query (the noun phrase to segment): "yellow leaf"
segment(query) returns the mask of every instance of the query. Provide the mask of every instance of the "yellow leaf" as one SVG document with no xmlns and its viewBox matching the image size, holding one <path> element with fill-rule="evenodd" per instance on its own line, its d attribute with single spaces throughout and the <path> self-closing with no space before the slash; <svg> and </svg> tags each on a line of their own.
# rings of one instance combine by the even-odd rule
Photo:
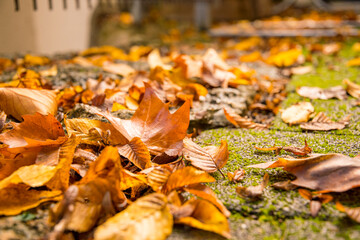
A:
<svg viewBox="0 0 360 240">
<path fill-rule="evenodd" d="M 97 228 L 94 235 L 94 240 L 111 240 L 115 239 L 140 240 L 158 240 L 165 239 L 172 233 L 173 218 L 167 206 L 167 201 L 166 196 L 158 193 L 153 193 L 137 200 L 126 209 L 108 220 Z"/>
<path fill-rule="evenodd" d="M 185 224 L 190 226 L 196 228 L 208 231 L 214 232 L 221 235 L 226 238 L 231 238 L 229 224 L 226 217 L 212 204 L 205 200 L 195 199 L 188 201 L 195 205 L 195 208 L 190 217 L 184 217 L 176 220 L 176 223 Z"/>
<path fill-rule="evenodd" d="M 45 115 L 50 114 L 55 115 L 57 111 L 57 107 L 56 96 L 54 92 L 49 90 L 37 90 L 21 88 L 0 88 L 0 109 L 4 111 L 5 113 L 14 117 L 18 120 L 22 120 L 22 115 L 38 113 Z"/>
<path fill-rule="evenodd" d="M 24 57 L 24 63 L 27 65 L 44 65 L 50 63 L 50 60 L 46 57 L 36 56 L 28 54 L 27 53 Z"/>
</svg>

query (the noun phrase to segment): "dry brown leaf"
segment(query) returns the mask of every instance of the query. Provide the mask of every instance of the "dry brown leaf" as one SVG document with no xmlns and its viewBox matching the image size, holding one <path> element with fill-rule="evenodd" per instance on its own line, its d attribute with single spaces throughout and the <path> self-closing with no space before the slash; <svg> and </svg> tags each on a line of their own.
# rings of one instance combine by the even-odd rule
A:
<svg viewBox="0 0 360 240">
<path fill-rule="evenodd" d="M 51 114 L 55 115 L 57 111 L 57 106 L 56 95 L 53 91 L 47 90 L 37 90 L 22 88 L 0 88 L 0 109 L 4 111 L 8 115 L 12 116 L 18 120 L 22 121 L 22 115 L 39 113 L 45 115 Z"/>
<path fill-rule="evenodd" d="M 336 207 L 339 211 L 344 212 L 353 220 L 359 223 L 360 223 L 360 207 L 352 208 L 347 207 L 342 205 L 340 202 L 336 202 Z"/>
<path fill-rule="evenodd" d="M 168 193 L 177 188 L 178 188 L 193 184 L 205 182 L 214 182 L 215 180 L 214 178 L 207 173 L 190 166 L 183 168 L 176 171 L 171 174 L 162 189 L 163 194 L 164 193 Z"/>
<path fill-rule="evenodd" d="M 355 98 L 360 99 L 360 85 L 357 84 L 353 82 L 348 79 L 344 79 L 343 82 L 345 85 L 346 83 L 346 90 L 349 94 Z"/>
<path fill-rule="evenodd" d="M 170 70 L 173 68 L 170 65 L 164 64 L 161 58 L 160 52 L 159 49 L 155 49 L 151 51 L 148 56 L 148 61 L 147 59 L 150 69 L 155 69 L 156 67 L 160 67 L 165 70 Z"/>
<path fill-rule="evenodd" d="M 190 57 L 191 56 L 185 55 L 179 55 L 174 59 L 175 65 L 176 63 L 175 67 L 180 67 L 182 70 L 184 74 L 184 75 L 187 79 L 192 78 L 202 78 L 203 62 L 199 60 L 195 60 Z"/>
<path fill-rule="evenodd" d="M 282 110 L 281 115 L 281 119 L 286 123 L 290 124 L 290 125 L 294 124 L 298 124 L 303 122 L 307 122 L 309 120 L 311 113 L 315 112 L 314 111 L 314 108 L 310 102 L 300 102 L 296 104 L 295 104 L 284 110 Z"/>
<path fill-rule="evenodd" d="M 256 123 L 247 118 L 242 117 L 235 113 L 233 110 L 224 108 L 224 111 L 226 119 L 230 122 L 236 127 L 241 128 L 253 129 L 260 130 L 268 129 L 268 126 L 264 124 Z"/>
<path fill-rule="evenodd" d="M 248 167 L 261 168 L 268 168 L 283 167 L 285 171 L 287 171 L 295 175 L 297 179 L 291 182 L 295 185 L 323 192 L 343 192 L 356 187 L 359 187 L 360 177 L 360 158 L 351 158 L 341 154 L 331 153 L 329 154 L 319 154 L 305 158 L 294 159 L 290 158 L 280 158 L 276 161 L 274 161 L 258 164 L 248 166 Z"/>
<path fill-rule="evenodd" d="M 302 148 L 290 146 L 280 147 L 276 147 L 276 146 L 269 148 L 259 148 L 255 146 L 256 149 L 260 151 L 276 151 L 276 154 L 279 154 L 281 150 L 287 151 L 299 156 L 305 156 L 311 153 L 312 151 L 312 150 L 308 145 L 306 139 L 305 141 L 305 146 Z"/>
<path fill-rule="evenodd" d="M 38 113 L 33 114 L 35 115 L 23 115 L 24 121 L 21 123 L 13 123 L 13 129 L 0 135 L 0 142 L 6 144 L 10 148 L 29 147 L 53 146 L 57 146 L 61 144 L 66 141 L 66 137 L 63 129 L 61 124 L 54 116 L 50 114 L 46 116 Z"/>
<path fill-rule="evenodd" d="M 340 130 L 346 127 L 349 123 L 349 122 L 351 115 L 346 116 L 345 118 L 338 122 L 335 122 L 330 119 L 322 112 L 321 112 L 316 115 L 312 121 L 305 123 L 300 124 L 300 128 L 307 130 L 316 131 L 323 131 L 336 130 L 336 129 Z"/>
<path fill-rule="evenodd" d="M 337 86 L 326 89 L 324 89 L 317 87 L 309 87 L 303 86 L 305 87 L 300 87 L 296 89 L 296 91 L 300 96 L 305 97 L 312 99 L 321 99 L 325 100 L 327 99 L 336 98 L 340 100 L 343 100 L 347 98 L 346 90 L 341 86 Z"/>
<path fill-rule="evenodd" d="M 178 223 L 188 225 L 192 227 L 216 233 L 226 238 L 231 238 L 229 224 L 226 217 L 212 204 L 206 200 L 196 199 L 189 200 L 189 204 L 194 204 L 195 208 L 191 215 L 192 216 L 176 219 L 175 223 Z"/>
<path fill-rule="evenodd" d="M 135 165 L 141 169 L 142 170 L 151 166 L 151 159 L 150 154 L 146 146 L 141 140 L 140 138 L 136 137 L 135 137 L 127 144 L 117 148 L 120 155 L 125 157 Z"/>
<path fill-rule="evenodd" d="M 245 176 L 245 170 L 243 169 L 237 169 L 239 170 L 235 170 L 234 173 L 231 172 L 227 172 L 227 174 L 229 181 L 236 183 L 236 182 L 240 182 Z"/>
<path fill-rule="evenodd" d="M 167 201 L 166 196 L 158 193 L 153 193 L 137 200 L 126 209 L 108 220 L 97 228 L 94 235 L 95 240 L 130 239 L 139 240 L 145 239 L 150 240 L 158 240 L 165 239 L 172 233 L 173 218 L 167 205 Z"/>
<path fill-rule="evenodd" d="M 253 199 L 262 197 L 263 191 L 267 185 L 269 181 L 269 175 L 266 173 L 261 184 L 256 186 L 252 186 L 246 187 L 240 186 L 236 188 L 236 191 L 241 197 L 246 198 L 253 198 Z"/>
<path fill-rule="evenodd" d="M 1 133 L 5 126 L 6 122 L 7 115 L 6 114 L 4 111 L 1 111 L 0 114 L 0 133 Z"/>
<path fill-rule="evenodd" d="M 184 138 L 183 143 L 184 143 L 183 154 L 184 158 L 188 161 L 190 161 L 192 165 L 198 168 L 207 172 L 214 172 L 218 170 L 221 172 L 220 169 L 224 167 L 229 157 L 228 146 L 226 141 L 221 141 L 221 146 L 217 147 L 213 146 L 204 147 L 204 149 L 195 143 L 189 138 Z"/>
<path fill-rule="evenodd" d="M 303 189 L 299 189 L 299 194 L 304 198 L 311 201 L 310 202 L 309 206 L 310 208 L 310 212 L 312 216 L 312 217 L 316 217 L 318 214 L 321 208 L 321 205 L 329 202 L 332 201 L 333 197 L 331 195 L 325 194 L 314 194 L 307 190 Z"/>
<path fill-rule="evenodd" d="M 231 213 L 230 213 L 218 198 L 217 198 L 215 194 L 211 189 L 211 188 L 202 184 L 198 183 L 199 184 L 193 184 L 188 186 L 184 188 L 184 190 L 201 198 L 210 202 L 214 205 L 227 217 L 229 217 Z"/>
<path fill-rule="evenodd" d="M 277 189 L 285 190 L 288 191 L 293 190 L 297 188 L 297 186 L 291 183 L 291 180 L 287 180 L 285 181 L 277 182 L 271 185 L 273 187 Z"/>
</svg>

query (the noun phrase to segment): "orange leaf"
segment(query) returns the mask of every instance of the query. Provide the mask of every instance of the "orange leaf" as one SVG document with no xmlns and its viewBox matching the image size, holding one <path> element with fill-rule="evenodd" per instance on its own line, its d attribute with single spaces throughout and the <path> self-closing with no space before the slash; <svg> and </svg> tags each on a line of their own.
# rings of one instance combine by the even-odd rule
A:
<svg viewBox="0 0 360 240">
<path fill-rule="evenodd" d="M 212 204 L 205 200 L 197 199 L 195 200 L 189 200 L 195 207 L 194 211 L 192 212 L 191 216 L 182 218 L 176 220 L 176 223 L 185 224 L 190 226 L 196 228 L 208 231 L 214 232 L 221 235 L 226 238 L 231 238 L 229 224 L 226 217 Z"/>
<path fill-rule="evenodd" d="M 0 109 L 6 112 L 6 114 L 11 115 L 18 120 L 22 120 L 22 115 L 38 113 L 45 115 L 50 114 L 55 115 L 57 111 L 57 107 L 56 96 L 53 91 L 45 90 L 37 90 L 22 88 L 0 88 Z"/>
<path fill-rule="evenodd" d="M 150 154 L 146 146 L 141 140 L 140 138 L 136 137 L 135 137 L 127 144 L 120 147 L 118 147 L 118 150 L 119 154 L 125 157 L 130 161 L 133 163 L 142 170 L 151 166 L 151 161 Z"/>
<path fill-rule="evenodd" d="M 250 119 L 244 118 L 235 113 L 233 110 L 224 108 L 224 111 L 226 119 L 236 127 L 243 128 L 261 130 L 263 130 L 268 128 L 268 126 L 266 125 L 252 122 Z"/>
<path fill-rule="evenodd" d="M 163 186 L 162 191 L 165 193 L 172 191 L 174 189 L 182 187 L 193 184 L 204 182 L 214 182 L 215 180 L 214 178 L 207 173 L 203 171 L 197 169 L 193 167 L 189 166 L 178 170 L 172 173 L 169 177 L 165 185 Z"/>
</svg>

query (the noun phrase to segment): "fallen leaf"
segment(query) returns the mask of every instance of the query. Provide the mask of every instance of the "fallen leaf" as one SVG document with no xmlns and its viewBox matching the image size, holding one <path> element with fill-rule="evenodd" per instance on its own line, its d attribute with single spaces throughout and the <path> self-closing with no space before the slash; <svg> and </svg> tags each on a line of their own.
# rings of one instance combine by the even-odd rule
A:
<svg viewBox="0 0 360 240">
<path fill-rule="evenodd" d="M 227 173 L 227 174 L 229 181 L 236 183 L 236 182 L 240 182 L 245 176 L 245 170 L 243 169 L 237 169 L 239 170 L 235 170 L 234 173 L 230 172 Z"/>
<path fill-rule="evenodd" d="M 170 192 L 175 189 L 178 188 L 193 184 L 207 182 L 214 182 L 215 180 L 214 178 L 207 173 L 190 166 L 177 170 L 171 174 L 165 184 L 162 188 L 162 193 L 166 193 Z"/>
<path fill-rule="evenodd" d="M 141 140 L 140 138 L 136 137 L 129 142 L 129 143 L 122 146 L 118 147 L 118 151 L 120 155 L 125 157 L 135 165 L 141 169 L 142 170 L 151 166 L 151 161 L 150 154 L 146 146 Z"/>
<path fill-rule="evenodd" d="M 328 192 L 343 192 L 353 188 L 359 187 L 360 175 L 360 158 L 351 158 L 341 154 L 331 153 L 329 154 L 319 154 L 305 158 L 294 159 L 292 158 L 280 158 L 276 161 L 274 161 L 258 164 L 248 166 L 248 167 L 261 168 L 268 168 L 283 167 L 285 171 L 287 171 L 295 175 L 297 179 L 291 182 L 295 185 L 319 191 L 323 193 Z"/>
<path fill-rule="evenodd" d="M 266 63 L 277 66 L 278 67 L 288 67 L 295 64 L 302 55 L 302 51 L 299 49 L 291 49 L 289 50 L 280 52 L 270 56 L 266 59 Z"/>
<path fill-rule="evenodd" d="M 33 66 L 36 65 L 45 65 L 51 62 L 50 61 L 50 60 L 46 57 L 30 55 L 31 54 L 26 54 L 24 57 L 24 63 L 27 65 Z"/>
<path fill-rule="evenodd" d="M 312 150 L 308 145 L 306 139 L 305 141 L 305 146 L 302 148 L 290 146 L 280 147 L 276 147 L 276 146 L 269 148 L 259 148 L 255 146 L 256 149 L 260 151 L 276 151 L 276 154 L 279 154 L 281 150 L 287 151 L 299 156 L 305 156 L 311 153 L 312 151 Z"/>
<path fill-rule="evenodd" d="M 3 111 L 1 111 L 0 114 L 0 133 L 1 133 L 5 126 L 7 117 L 6 113 Z"/>
<path fill-rule="evenodd" d="M 135 73 L 135 69 L 126 64 L 121 63 L 117 63 L 105 62 L 102 67 L 104 71 L 119 75 L 126 77 L 131 74 Z"/>
<path fill-rule="evenodd" d="M 311 201 L 310 202 L 309 206 L 310 208 L 310 212 L 312 216 L 312 217 L 316 217 L 318 214 L 321 208 L 321 205 L 329 202 L 332 201 L 333 197 L 331 195 L 325 194 L 313 194 L 309 191 L 304 189 L 299 189 L 299 194 L 304 198 Z"/>
<path fill-rule="evenodd" d="M 326 89 L 324 89 L 316 87 L 300 87 L 296 89 L 296 92 L 301 96 L 306 97 L 312 99 L 325 99 L 323 100 L 334 98 L 338 98 L 339 100 L 343 100 L 347 98 L 347 95 L 345 89 L 341 86 L 336 86 Z"/>
<path fill-rule="evenodd" d="M 300 128 L 307 130 L 316 131 L 323 131 L 336 130 L 336 129 L 340 130 L 345 128 L 349 123 L 349 122 L 351 115 L 346 116 L 345 118 L 338 122 L 335 122 L 330 119 L 322 112 L 321 112 L 316 115 L 312 121 L 306 123 L 302 123 L 300 124 Z"/>
<path fill-rule="evenodd" d="M 310 114 L 314 112 L 314 108 L 310 102 L 300 102 L 296 104 L 295 104 L 284 110 L 282 110 L 281 114 L 281 118 L 284 122 L 292 125 L 293 124 L 297 124 L 308 121 L 310 117 Z"/>
<path fill-rule="evenodd" d="M 156 67 L 160 67 L 165 70 L 170 70 L 173 68 L 170 65 L 164 64 L 161 58 L 160 52 L 159 49 L 155 49 L 151 51 L 148 56 L 148 62 L 150 69 L 155 69 Z"/>
<path fill-rule="evenodd" d="M 345 64 L 350 67 L 355 66 L 360 66 L 360 58 L 355 58 L 350 60 Z"/>
<path fill-rule="evenodd" d="M 360 223 L 360 207 L 352 208 L 347 207 L 342 205 L 340 202 L 336 202 L 336 207 L 339 211 L 344 212 L 353 220 L 359 223 Z"/>
<path fill-rule="evenodd" d="M 236 193 L 240 195 L 241 197 L 246 198 L 250 198 L 254 199 L 259 198 L 262 196 L 263 192 L 269 181 L 269 175 L 266 173 L 261 184 L 256 186 L 252 186 L 246 187 L 240 186 L 236 188 Z"/>
<path fill-rule="evenodd" d="M 349 94 L 355 98 L 360 99 L 360 85 L 357 84 L 347 79 L 344 79 L 343 83 L 346 84 L 346 90 Z"/>
<path fill-rule="evenodd" d="M 297 188 L 297 186 L 291 183 L 291 180 L 287 180 L 285 181 L 277 182 L 271 185 L 273 187 L 277 189 L 285 190 L 288 191 L 293 190 Z"/>
<path fill-rule="evenodd" d="M 157 166 L 159 167 L 155 167 L 148 173 L 147 178 L 148 176 L 148 184 L 152 187 L 154 191 L 158 192 L 162 192 L 161 191 L 163 187 L 166 183 L 167 182 L 169 177 L 172 173 L 172 169 L 166 166 Z"/>
<path fill-rule="evenodd" d="M 191 204 L 195 206 L 191 216 L 187 217 L 180 218 L 175 220 L 175 223 L 178 223 L 188 225 L 192 227 L 216 233 L 226 238 L 231 238 L 229 224 L 226 217 L 212 204 L 205 200 L 197 199 L 189 200 Z"/>
<path fill-rule="evenodd" d="M 75 118 L 73 119 L 65 119 L 64 121 L 67 131 L 69 135 L 73 134 L 80 138 L 82 143 L 93 145 L 100 145 L 106 143 L 113 145 L 123 145 L 128 143 L 128 140 L 116 129 L 115 129 L 113 125 L 99 120 L 95 120 L 86 118 Z M 107 133 L 109 132 L 111 133 L 108 136 Z"/>
<path fill-rule="evenodd" d="M 94 240 L 121 239 L 160 239 L 158 240 L 165 239 L 172 233 L 173 218 L 167 205 L 167 200 L 164 195 L 157 193 L 153 193 L 137 200 L 126 209 L 108 220 L 97 228 L 94 235 Z"/>
<path fill-rule="evenodd" d="M 268 126 L 264 124 L 256 123 L 247 118 L 242 117 L 235 113 L 233 110 L 224 108 L 224 112 L 226 119 L 236 127 L 241 128 L 253 129 L 260 130 L 268 129 Z"/>
<path fill-rule="evenodd" d="M 228 146 L 226 141 L 222 141 L 220 147 L 211 146 L 202 148 L 191 140 L 190 138 L 184 138 L 183 143 L 184 141 L 183 155 L 186 160 L 191 162 L 192 165 L 198 168 L 207 172 L 214 172 L 218 170 L 221 172 L 220 169 L 224 167 L 229 157 Z"/>
<path fill-rule="evenodd" d="M 313 72 L 313 67 L 311 66 L 300 66 L 298 67 L 292 67 L 291 69 L 291 73 L 295 75 L 303 75 L 311 72 L 312 70 Z"/>
<path fill-rule="evenodd" d="M 229 217 L 231 214 L 218 198 L 217 198 L 215 194 L 211 189 L 211 188 L 200 183 L 196 184 L 193 184 L 188 186 L 184 188 L 184 190 L 201 198 L 210 202 L 220 210 L 224 215 L 224 216 Z"/>
<path fill-rule="evenodd" d="M 133 137 L 139 137 L 148 148 L 151 155 L 160 155 L 164 153 L 170 156 L 175 156 L 181 154 L 183 142 L 182 141 L 186 135 L 186 132 L 189 125 L 190 109 L 190 104 L 187 100 L 175 113 L 171 114 L 168 109 L 168 104 L 164 104 L 157 96 L 153 89 L 149 85 L 145 83 L 146 89 L 144 96 L 138 108 L 130 120 L 121 120 L 110 115 L 112 114 L 100 112 L 98 114 L 107 118 L 120 134 L 130 141 Z"/>
<path fill-rule="evenodd" d="M 22 115 L 39 113 L 45 115 L 50 114 L 55 115 L 57 111 L 57 107 L 56 96 L 54 92 L 49 90 L 38 90 L 22 88 L 0 88 L 0 109 L 4 111 L 7 115 L 11 115 L 18 120 L 22 120 Z"/>
<path fill-rule="evenodd" d="M 47 115 L 43 115 L 39 113 L 35 113 L 34 115 L 24 115 L 23 117 L 24 121 L 21 123 L 12 123 L 13 129 L 0 135 L 0 141 L 8 146 L 8 148 L 30 147 L 53 146 L 57 146 L 65 142 L 67 138 L 62 127 L 61 123 L 51 114 Z"/>
</svg>

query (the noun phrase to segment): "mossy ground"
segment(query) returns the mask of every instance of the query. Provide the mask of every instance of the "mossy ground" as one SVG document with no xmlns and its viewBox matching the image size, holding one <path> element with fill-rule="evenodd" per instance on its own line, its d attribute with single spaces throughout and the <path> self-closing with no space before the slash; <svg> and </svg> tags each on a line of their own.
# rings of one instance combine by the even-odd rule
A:
<svg viewBox="0 0 360 240">
<path fill-rule="evenodd" d="M 219 145 L 221 140 L 226 140 L 229 145 L 230 157 L 228 162 L 222 170 L 224 173 L 241 168 L 246 169 L 246 177 L 240 183 L 234 184 L 223 178 L 219 173 L 215 173 L 216 182 L 210 185 L 231 212 L 230 222 L 234 239 L 360 239 L 360 226 L 334 207 L 337 200 L 349 206 L 360 206 L 360 189 L 356 189 L 340 194 L 332 194 L 335 200 L 330 203 L 323 205 L 318 216 L 314 218 L 310 216 L 309 201 L 300 196 L 297 190 L 287 191 L 277 190 L 269 186 L 265 190 L 262 198 L 254 201 L 241 198 L 235 191 L 236 186 L 247 186 L 256 185 L 260 183 L 266 171 L 270 176 L 270 184 L 289 179 L 296 179 L 292 175 L 280 169 L 263 169 L 245 168 L 249 165 L 274 160 L 278 157 L 285 156 L 286 152 L 281 152 L 279 156 L 269 152 L 260 152 L 253 147 L 290 146 L 288 145 L 303 147 L 305 138 L 314 153 L 341 153 L 353 157 L 360 154 L 360 106 L 353 106 L 354 98 L 350 97 L 346 100 L 311 100 L 316 112 L 324 111 L 332 120 L 339 120 L 348 114 L 352 114 L 351 122 L 346 129 L 326 132 L 309 132 L 303 131 L 297 126 L 288 126 L 277 116 L 270 130 L 260 131 L 224 128 L 204 131 L 196 140 L 203 146 L 214 144 Z M 281 105 L 285 108 L 299 101 L 311 101 L 296 94 L 295 89 L 300 86 L 314 86 L 325 88 L 342 84 L 342 80 L 346 78 L 359 83 L 360 68 L 346 66 L 346 61 L 358 55 L 351 50 L 351 43 L 348 43 L 337 56 L 313 55 L 313 62 L 317 62 L 313 72 L 305 75 L 295 76 L 287 87 L 288 93 L 287 99 Z M 221 239 L 219 237 L 196 230 L 190 231 L 183 227 L 177 227 L 170 239 Z"/>
</svg>

